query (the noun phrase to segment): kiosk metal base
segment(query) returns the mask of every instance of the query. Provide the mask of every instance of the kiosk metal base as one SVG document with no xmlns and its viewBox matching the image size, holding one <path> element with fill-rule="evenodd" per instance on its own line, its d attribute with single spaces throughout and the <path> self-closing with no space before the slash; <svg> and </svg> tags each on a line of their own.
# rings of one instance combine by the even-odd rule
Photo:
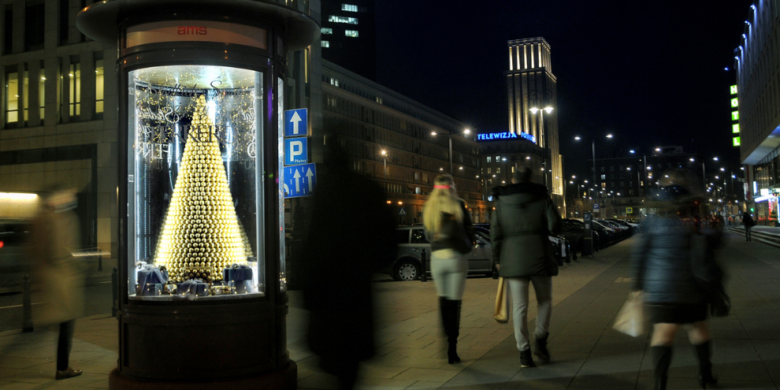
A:
<svg viewBox="0 0 780 390">
<path fill-rule="evenodd" d="M 109 390 L 171 390 L 176 389 L 199 390 L 207 390 L 228 388 L 241 389 L 276 390 L 295 390 L 297 386 L 297 364 L 290 360 L 288 366 L 284 369 L 255 376 L 223 379 L 216 381 L 189 382 L 185 381 L 145 381 L 132 379 L 122 376 L 117 368 L 109 374 Z"/>
</svg>

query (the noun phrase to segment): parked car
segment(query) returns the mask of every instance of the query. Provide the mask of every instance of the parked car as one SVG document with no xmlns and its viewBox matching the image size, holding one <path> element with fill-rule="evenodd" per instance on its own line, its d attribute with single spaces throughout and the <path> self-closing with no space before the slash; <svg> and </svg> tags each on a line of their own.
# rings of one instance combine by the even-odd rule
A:
<svg viewBox="0 0 780 390">
<path fill-rule="evenodd" d="M 396 258 L 392 265 L 384 270 L 396 280 L 411 281 L 419 278 L 421 274 L 421 264 L 422 250 L 426 252 L 426 262 L 425 266 L 426 272 L 430 274 L 430 261 L 431 247 L 426 237 L 422 226 L 407 226 L 396 229 L 396 241 L 398 245 L 398 250 Z M 481 235 L 477 234 L 472 252 L 468 254 L 468 274 L 492 275 L 493 264 L 491 247 L 488 234 L 488 239 Z"/>
<path fill-rule="evenodd" d="M 558 260 L 559 264 L 563 264 L 565 262 L 569 263 L 571 259 L 573 250 L 571 244 L 563 235 L 559 236 L 548 236 L 552 247 L 553 247 L 555 255 Z M 490 224 L 478 224 L 474 226 L 476 234 L 482 234 L 490 243 Z M 574 257 L 576 260 L 576 253 Z"/>
</svg>

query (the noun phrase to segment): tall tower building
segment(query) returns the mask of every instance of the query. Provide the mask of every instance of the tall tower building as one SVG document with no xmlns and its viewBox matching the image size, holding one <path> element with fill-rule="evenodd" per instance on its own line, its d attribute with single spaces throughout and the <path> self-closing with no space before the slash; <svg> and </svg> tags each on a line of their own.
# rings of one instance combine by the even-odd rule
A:
<svg viewBox="0 0 780 390">
<path fill-rule="evenodd" d="M 507 83 L 509 122 L 509 128 L 511 133 L 526 133 L 532 135 L 537 145 L 544 150 L 545 183 L 559 206 L 563 207 L 563 195 L 564 183 L 562 171 L 562 157 L 559 149 L 556 78 L 552 72 L 551 64 L 550 45 L 542 37 L 508 40 L 509 70 L 505 72 Z"/>
<path fill-rule="evenodd" d="M 321 41 L 323 58 L 371 80 L 376 80 L 375 13 L 374 0 L 322 0 L 321 7 Z"/>
</svg>

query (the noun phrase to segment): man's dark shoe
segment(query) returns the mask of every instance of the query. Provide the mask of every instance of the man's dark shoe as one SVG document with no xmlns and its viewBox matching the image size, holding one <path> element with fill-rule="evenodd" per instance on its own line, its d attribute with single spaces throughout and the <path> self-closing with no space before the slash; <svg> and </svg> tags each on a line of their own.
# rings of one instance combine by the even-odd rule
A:
<svg viewBox="0 0 780 390">
<path fill-rule="evenodd" d="M 533 354 L 542 360 L 546 361 L 550 360 L 549 352 L 547 348 L 547 343 L 549 335 L 549 331 L 543 338 L 536 338 L 535 350 Z"/>
<path fill-rule="evenodd" d="M 532 355 L 531 349 L 530 348 L 520 352 L 520 357 L 521 367 L 525 368 L 529 368 L 536 367 L 536 366 L 533 360 Z"/>
<path fill-rule="evenodd" d="M 58 380 L 70 378 L 78 376 L 82 374 L 82 370 L 76 370 L 71 367 L 69 367 L 65 370 L 61 370 L 63 371 L 57 370 L 56 372 L 55 379 Z"/>
</svg>

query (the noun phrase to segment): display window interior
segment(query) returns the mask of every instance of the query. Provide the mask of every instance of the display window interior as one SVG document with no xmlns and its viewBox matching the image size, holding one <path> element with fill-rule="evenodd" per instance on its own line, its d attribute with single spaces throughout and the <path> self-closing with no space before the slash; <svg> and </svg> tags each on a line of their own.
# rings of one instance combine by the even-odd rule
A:
<svg viewBox="0 0 780 390">
<path fill-rule="evenodd" d="M 250 70 L 219 66 L 178 65 L 139 69 L 129 72 L 128 121 L 128 293 L 131 300 L 205 300 L 234 299 L 263 296 L 265 280 L 263 254 L 263 191 L 259 173 L 263 172 L 261 155 L 263 91 L 262 73 Z"/>
</svg>

